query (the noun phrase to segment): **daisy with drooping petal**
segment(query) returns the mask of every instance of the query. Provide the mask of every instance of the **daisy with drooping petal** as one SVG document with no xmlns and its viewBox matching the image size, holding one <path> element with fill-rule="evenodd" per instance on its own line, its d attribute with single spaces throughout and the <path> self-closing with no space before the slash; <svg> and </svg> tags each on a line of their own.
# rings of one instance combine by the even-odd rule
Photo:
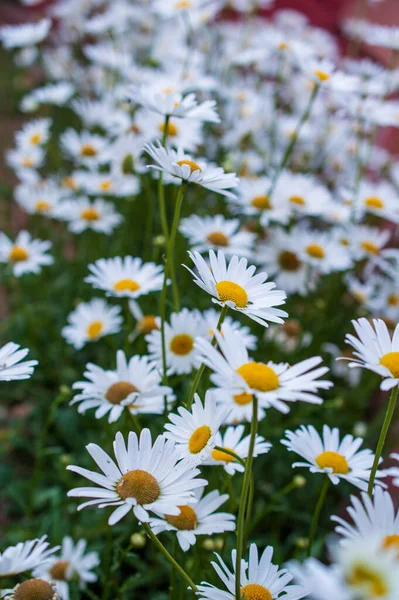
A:
<svg viewBox="0 0 399 600">
<path fill-rule="evenodd" d="M 96 341 L 106 335 L 120 332 L 123 319 L 120 314 L 121 310 L 120 307 L 108 305 L 103 299 L 95 298 L 86 303 L 82 302 L 68 315 L 68 325 L 63 328 L 61 333 L 67 342 L 79 350 L 88 342 Z"/>
<path fill-rule="evenodd" d="M 0 381 L 23 380 L 28 379 L 33 375 L 34 367 L 38 364 L 38 360 L 32 360 L 21 362 L 27 355 L 30 351 L 27 349 L 20 349 L 20 345 L 10 342 L 1 347 L 0 348 Z"/>
<path fill-rule="evenodd" d="M 206 252 L 211 249 L 215 250 L 222 249 L 226 256 L 235 255 L 248 257 L 251 256 L 255 238 L 255 234 L 248 231 L 239 231 L 240 223 L 238 219 L 227 220 L 223 215 L 219 215 L 200 217 L 195 214 L 181 221 L 180 228 L 181 233 L 188 238 L 190 244 L 195 251 L 202 252 Z"/>
<path fill-rule="evenodd" d="M 85 477 L 99 486 L 76 488 L 68 492 L 69 497 L 86 497 L 94 499 L 81 504 L 78 509 L 98 505 L 100 509 L 109 506 L 115 509 L 107 521 L 110 526 L 120 521 L 131 509 L 140 522 L 149 522 L 149 511 L 161 516 L 165 514 L 177 516 L 181 513 L 179 507 L 187 504 L 190 500 L 194 500 L 194 489 L 206 485 L 207 481 L 197 478 L 199 471 L 189 461 L 180 459 L 180 455 L 174 443 L 163 435 L 159 435 L 153 445 L 150 431 L 143 428 L 139 440 L 135 433 L 129 432 L 127 448 L 122 433 L 117 432 L 114 443 L 114 450 L 116 462 L 96 444 L 89 444 L 86 448 L 104 474 L 99 474 L 77 466 L 69 466 L 68 469 Z"/>
<path fill-rule="evenodd" d="M 201 463 L 210 455 L 215 445 L 215 437 L 229 410 L 229 408 L 217 406 L 214 399 L 208 391 L 205 396 L 204 405 L 199 396 L 195 395 L 193 404 L 190 410 L 180 406 L 177 410 L 178 414 L 169 414 L 169 419 L 172 423 L 166 423 L 164 429 L 166 430 L 165 437 L 172 440 L 176 443 L 176 447 L 181 454 L 181 458 L 189 458 L 194 462 Z"/>
<path fill-rule="evenodd" d="M 370 370 L 380 375 L 383 379 L 380 386 L 381 390 L 389 390 L 399 385 L 399 325 L 396 326 L 392 339 L 387 326 L 383 320 L 379 319 L 373 319 L 372 324 L 365 318 L 361 318 L 352 322 L 358 337 L 351 334 L 346 334 L 345 341 L 354 348 L 353 355 L 357 358 L 351 358 L 349 364 L 350 369 L 358 367 Z"/>
<path fill-rule="evenodd" d="M 194 282 L 213 297 L 213 301 L 222 306 L 227 306 L 244 314 L 264 326 L 268 326 L 268 321 L 279 323 L 283 323 L 283 318 L 288 316 L 286 312 L 273 307 L 285 304 L 286 295 L 283 291 L 275 290 L 276 285 L 272 282 L 267 282 L 267 273 L 259 273 L 255 276 L 256 266 L 248 266 L 247 259 L 233 256 L 227 266 L 224 253 L 220 251 L 216 254 L 211 249 L 209 253 L 210 267 L 198 252 L 187 252 L 194 263 L 196 271 L 187 268 L 194 278 Z"/>
<path fill-rule="evenodd" d="M 250 546 L 248 563 L 242 558 L 240 576 L 240 593 L 243 600 L 275 600 L 279 598 L 286 600 L 298 600 L 305 597 L 307 590 L 297 585 L 289 584 L 294 577 L 285 569 L 281 569 L 272 563 L 273 548 L 269 545 L 259 557 L 256 544 L 252 543 Z M 236 551 L 232 550 L 232 556 L 233 571 L 230 570 L 219 555 L 216 555 L 219 563 L 213 562 L 211 563 L 217 574 L 224 584 L 228 591 L 222 590 L 208 583 L 204 582 L 198 586 L 200 598 L 208 600 L 235 600 L 236 596 L 235 589 L 235 579 Z"/>
<path fill-rule="evenodd" d="M 42 266 L 53 264 L 54 260 L 47 252 L 52 246 L 51 242 L 35 239 L 33 239 L 28 231 L 20 231 L 13 243 L 4 233 L 0 232 L 0 263 L 6 263 L 10 265 L 14 276 L 19 277 L 26 273 L 40 273 Z"/>
<path fill-rule="evenodd" d="M 244 436 L 245 429 L 245 425 L 239 425 L 235 427 L 228 427 L 223 435 L 218 431 L 215 440 L 215 446 L 231 451 L 242 459 L 246 459 L 248 457 L 250 441 L 250 435 Z M 204 461 L 203 465 L 218 466 L 222 466 L 229 475 L 233 475 L 236 472 L 243 472 L 245 467 L 230 454 L 221 450 L 214 448 L 211 453 L 210 457 Z M 268 453 L 272 445 L 261 436 L 256 435 L 253 456 L 256 457 L 262 454 Z"/>
<path fill-rule="evenodd" d="M 277 364 L 270 362 L 266 363 L 251 361 L 246 348 L 239 344 L 236 334 L 227 324 L 223 324 L 221 332 L 215 331 L 215 335 L 220 352 L 207 341 L 200 338 L 196 342 L 202 362 L 214 372 L 210 379 L 218 388 L 211 390 L 218 402 L 226 404 L 226 390 L 233 394 L 234 402 L 240 405 L 252 404 L 253 396 L 256 395 L 262 408 L 273 407 L 284 413 L 290 412 L 286 403 L 300 401 L 315 404 L 321 404 L 322 400 L 316 394 L 319 389 L 327 389 L 333 386 L 332 382 L 318 379 L 328 371 L 327 367 L 316 368 L 322 361 L 321 357 L 313 357 L 290 366 L 286 363 Z"/>
<path fill-rule="evenodd" d="M 164 409 L 164 396 L 172 399 L 172 389 L 161 385 L 161 377 L 155 364 L 150 362 L 148 356 L 134 356 L 128 361 L 123 350 L 118 350 L 116 357 L 116 370 L 105 370 L 95 364 L 89 363 L 84 375 L 88 381 L 75 382 L 72 388 L 80 391 L 72 400 L 70 404 L 79 403 L 78 412 L 84 414 L 88 409 L 96 408 L 95 417 L 99 419 L 108 414 L 108 422 L 112 423 L 118 420 L 124 410 L 128 410 L 133 414 L 143 413 L 148 414 L 161 414 Z"/>
<path fill-rule="evenodd" d="M 331 482 L 336 486 L 342 478 L 366 492 L 374 457 L 370 449 L 358 450 L 363 442 L 363 438 L 355 438 L 351 435 L 345 435 L 341 441 L 338 428 L 331 429 L 327 425 L 323 425 L 323 436 L 321 437 L 313 426 L 302 426 L 294 432 L 286 430 L 287 439 L 280 440 L 289 450 L 296 453 L 303 457 L 307 462 L 295 462 L 292 467 L 307 467 L 311 473 L 319 473 L 327 475 Z M 382 473 L 377 470 L 377 477 L 381 477 Z"/>
<path fill-rule="evenodd" d="M 233 514 L 222 512 L 215 512 L 230 497 L 226 494 L 221 494 L 215 490 L 203 496 L 204 488 L 197 488 L 195 491 L 195 498 L 197 502 L 193 505 L 189 504 L 180 507 L 180 513 L 178 516 L 164 515 L 163 518 L 151 518 L 149 524 L 156 535 L 163 531 L 172 531 L 176 532 L 178 542 L 183 551 L 187 552 L 191 546 L 195 544 L 198 535 L 210 535 L 235 530 L 235 518 Z"/>
<path fill-rule="evenodd" d="M 195 162 L 191 155 L 186 154 L 181 150 L 177 150 L 165 149 L 158 141 L 158 144 L 146 144 L 145 150 L 157 164 L 148 167 L 162 172 L 166 172 L 178 181 L 182 181 L 199 185 L 214 192 L 230 197 L 235 195 L 228 190 L 237 186 L 238 179 L 234 173 L 230 174 L 226 174 L 222 168 L 208 165 L 201 161 Z"/>
<path fill-rule="evenodd" d="M 97 232 L 110 235 L 117 226 L 122 222 L 123 218 L 116 210 L 113 203 L 98 199 L 91 201 L 88 198 L 82 197 L 63 201 L 57 213 L 58 217 L 68 222 L 68 227 L 71 232 L 79 234 L 87 229 L 91 229 Z"/>
<path fill-rule="evenodd" d="M 100 259 L 88 267 L 91 274 L 85 278 L 85 281 L 92 284 L 94 288 L 105 290 L 108 296 L 136 298 L 154 291 L 158 291 L 162 288 L 163 282 L 163 268 L 153 263 L 143 263 L 141 258 L 129 256 L 122 257 L 118 256 L 110 259 Z"/>
<path fill-rule="evenodd" d="M 78 580 L 80 589 L 84 589 L 87 583 L 91 583 L 97 581 L 98 577 L 92 570 L 100 564 L 99 556 L 97 552 L 89 552 L 85 554 L 87 544 L 86 540 L 81 539 L 75 545 L 71 537 L 68 536 L 63 538 L 61 549 L 59 556 L 53 556 L 43 565 L 35 569 L 34 575 L 50 582 L 55 583 L 57 591 L 62 600 L 69 600 L 69 587 L 68 582 L 72 580 Z"/>
<path fill-rule="evenodd" d="M 9 576 L 31 570 L 45 563 L 59 549 L 59 545 L 50 549 L 46 534 L 40 538 L 29 541 L 21 542 L 14 546 L 10 546 L 0 554 L 0 576 Z"/>
</svg>

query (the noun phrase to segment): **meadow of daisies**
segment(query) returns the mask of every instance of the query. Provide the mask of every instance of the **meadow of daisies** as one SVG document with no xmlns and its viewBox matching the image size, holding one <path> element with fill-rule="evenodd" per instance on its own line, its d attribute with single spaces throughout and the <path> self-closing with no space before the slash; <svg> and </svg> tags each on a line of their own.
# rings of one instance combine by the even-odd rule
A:
<svg viewBox="0 0 399 600">
<path fill-rule="evenodd" d="M 399 163 L 381 142 L 399 123 L 398 29 L 367 22 L 367 0 L 362 3 L 363 16 L 343 24 L 348 45 L 344 56 L 335 39 L 296 11 L 280 10 L 269 21 L 257 13 L 272 0 L 57 0 L 36 22 L 0 28 L 13 114 L 24 115 L 5 159 L 16 186 L 1 186 L 0 276 L 6 300 L 0 324 L 1 462 L 1 518 L 0 581 L 2 597 L 17 600 L 120 600 L 132 598 L 234 600 L 399 600 L 399 472 L 397 399 L 399 382 Z M 363 42 L 385 49 L 386 66 L 362 57 Z"/>
</svg>

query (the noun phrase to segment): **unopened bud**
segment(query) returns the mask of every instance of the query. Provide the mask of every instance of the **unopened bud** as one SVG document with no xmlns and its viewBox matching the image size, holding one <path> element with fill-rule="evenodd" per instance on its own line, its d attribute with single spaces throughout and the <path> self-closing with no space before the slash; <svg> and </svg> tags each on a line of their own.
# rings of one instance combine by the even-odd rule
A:
<svg viewBox="0 0 399 600">
<path fill-rule="evenodd" d="M 358 437 L 365 437 L 365 436 L 367 432 L 367 424 L 364 422 L 358 421 L 360 422 L 355 423 L 353 429 L 353 434 Z"/>
<path fill-rule="evenodd" d="M 211 552 L 215 550 L 215 545 L 214 541 L 210 538 L 206 538 L 203 542 L 203 548 L 208 551 L 212 551 Z"/>
<path fill-rule="evenodd" d="M 297 547 L 303 549 L 308 547 L 309 543 L 309 542 L 308 538 L 302 537 L 300 537 L 296 539 L 296 543 L 295 541 Z"/>
<path fill-rule="evenodd" d="M 130 539 L 130 543 L 133 548 L 143 548 L 146 544 L 146 538 L 144 534 L 142 533 L 135 533 L 131 535 Z"/>
<path fill-rule="evenodd" d="M 293 482 L 296 488 L 304 488 L 307 482 L 305 478 L 301 475 L 297 475 L 293 477 Z"/>
</svg>

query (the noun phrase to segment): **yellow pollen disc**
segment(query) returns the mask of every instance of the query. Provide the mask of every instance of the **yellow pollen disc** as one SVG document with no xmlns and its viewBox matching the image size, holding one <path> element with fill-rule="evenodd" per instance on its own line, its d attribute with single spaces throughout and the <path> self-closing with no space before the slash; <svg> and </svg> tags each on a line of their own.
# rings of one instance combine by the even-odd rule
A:
<svg viewBox="0 0 399 600">
<path fill-rule="evenodd" d="M 173 337 L 170 343 L 170 350 L 175 354 L 180 356 L 184 356 L 188 354 L 193 350 L 194 344 L 194 340 L 190 335 L 186 334 L 180 334 Z"/>
<path fill-rule="evenodd" d="M 76 185 L 72 177 L 68 176 L 69 177 L 65 177 L 62 181 L 62 186 L 69 189 L 76 189 L 77 186 Z"/>
<path fill-rule="evenodd" d="M 286 50 L 288 47 L 288 43 L 286 42 L 282 42 L 278 44 L 277 48 L 280 50 Z"/>
<path fill-rule="evenodd" d="M 224 247 L 228 246 L 229 242 L 228 238 L 224 233 L 220 232 L 211 232 L 207 237 L 207 241 L 214 245 Z"/>
<path fill-rule="evenodd" d="M 253 395 L 245 392 L 244 393 L 235 395 L 233 397 L 235 403 L 241 406 L 247 405 L 251 403 L 253 399 Z"/>
<path fill-rule="evenodd" d="M 149 333 L 154 330 L 155 330 L 159 329 L 154 315 L 147 315 L 142 317 L 137 326 L 140 332 L 145 333 L 143 334 Z"/>
<path fill-rule="evenodd" d="M 87 328 L 87 334 L 89 338 L 93 340 L 97 339 L 100 335 L 103 329 L 103 323 L 100 321 L 93 321 Z"/>
<path fill-rule="evenodd" d="M 390 371 L 394 378 L 399 378 L 399 352 L 390 352 L 382 356 L 380 360 L 380 364 L 385 367 Z"/>
<path fill-rule="evenodd" d="M 127 398 L 128 395 L 139 390 L 131 383 L 126 381 L 121 381 L 113 384 L 109 387 L 104 397 L 112 404 L 118 404 Z"/>
<path fill-rule="evenodd" d="M 306 202 L 304 198 L 300 196 L 296 195 L 292 195 L 289 199 L 289 201 L 293 204 L 299 205 L 301 206 L 306 205 Z"/>
<path fill-rule="evenodd" d="M 198 170 L 198 171 L 202 171 L 201 167 L 194 161 L 190 160 L 181 160 L 176 162 L 180 166 L 186 165 L 190 167 L 191 173 Z"/>
<path fill-rule="evenodd" d="M 158 483 L 154 476 L 146 471 L 138 469 L 126 472 L 118 482 L 115 489 L 116 491 L 122 499 L 130 498 L 134 498 L 139 505 L 143 505 L 150 504 L 156 501 L 160 495 L 161 491 Z"/>
<path fill-rule="evenodd" d="M 137 124 L 132 124 L 129 129 L 130 132 L 135 134 L 138 135 L 141 133 L 141 130 Z"/>
<path fill-rule="evenodd" d="M 373 196 L 369 196 L 371 197 L 366 198 L 364 202 L 366 207 L 380 209 L 384 208 L 384 203 L 380 198 Z"/>
<path fill-rule="evenodd" d="M 29 579 L 18 585 L 18 586 L 14 591 L 12 596 L 14 600 L 51 600 L 55 594 L 53 586 L 49 583 L 41 579 Z"/>
<path fill-rule="evenodd" d="M 118 292 L 129 291 L 134 292 L 140 289 L 140 285 L 134 280 L 130 279 L 124 279 L 120 280 L 114 284 L 114 291 L 120 291 Z"/>
<path fill-rule="evenodd" d="M 188 8 L 191 6 L 191 2 L 188 0 L 181 0 L 175 4 L 176 8 Z"/>
<path fill-rule="evenodd" d="M 291 251 L 282 251 L 278 257 L 278 261 L 283 270 L 290 271 L 297 271 L 301 265 L 301 262 L 295 253 Z"/>
<path fill-rule="evenodd" d="M 263 392 L 269 392 L 275 390 L 279 387 L 279 378 L 273 369 L 263 363 L 257 362 L 251 362 L 241 365 L 236 372 L 243 378 L 250 388 Z"/>
<path fill-rule="evenodd" d="M 260 195 L 253 197 L 251 201 L 251 205 L 255 208 L 259 210 L 270 210 L 272 207 L 268 196 L 266 195 Z"/>
<path fill-rule="evenodd" d="M 31 158 L 28 157 L 23 160 L 22 165 L 25 167 L 31 167 L 33 166 L 33 162 Z"/>
<path fill-rule="evenodd" d="M 329 79 L 331 75 L 321 70 L 316 70 L 312 73 L 321 81 L 325 81 Z"/>
<path fill-rule="evenodd" d="M 28 253 L 26 249 L 20 246 L 16 245 L 11 248 L 11 249 L 9 253 L 9 260 L 13 262 L 20 262 L 28 259 Z"/>
<path fill-rule="evenodd" d="M 310 244 L 306 247 L 306 251 L 311 257 L 319 259 L 323 259 L 325 256 L 325 252 L 323 248 L 318 244 Z"/>
<path fill-rule="evenodd" d="M 80 155 L 88 157 L 93 157 L 97 155 L 97 152 L 95 148 L 90 144 L 86 144 L 81 147 Z"/>
<path fill-rule="evenodd" d="M 108 180 L 104 181 L 100 184 L 100 189 L 103 191 L 107 191 L 111 188 L 112 184 L 112 181 Z"/>
<path fill-rule="evenodd" d="M 84 210 L 83 210 L 81 214 L 81 218 L 88 221 L 94 221 L 99 220 L 100 216 L 98 212 L 95 208 L 88 208 Z"/>
<path fill-rule="evenodd" d="M 187 505 L 185 506 L 179 506 L 180 512 L 178 516 L 169 515 L 165 515 L 166 521 L 177 529 L 180 530 L 194 530 L 197 525 L 197 516 L 193 508 Z"/>
<path fill-rule="evenodd" d="M 390 294 L 387 299 L 388 305 L 391 306 L 398 306 L 399 304 L 399 296 L 396 294 Z"/>
<path fill-rule="evenodd" d="M 382 547 L 383 549 L 392 550 L 396 550 L 399 556 L 399 535 L 397 534 L 393 534 L 385 537 L 382 543 Z"/>
<path fill-rule="evenodd" d="M 49 574 L 52 579 L 59 580 L 66 580 L 66 573 L 69 566 L 69 561 L 61 560 L 53 564 L 49 571 Z"/>
<path fill-rule="evenodd" d="M 247 584 L 241 588 L 240 593 L 243 600 L 271 600 L 273 599 L 272 595 L 268 589 L 264 587 L 259 584 Z"/>
<path fill-rule="evenodd" d="M 195 430 L 190 437 L 188 445 L 189 450 L 191 454 L 196 454 L 202 451 L 206 446 L 211 436 L 211 430 L 208 425 L 203 425 Z"/>
<path fill-rule="evenodd" d="M 371 253 L 372 254 L 378 254 L 379 250 L 379 249 L 373 242 L 367 241 L 365 241 L 361 243 L 361 247 L 367 252 Z"/>
<path fill-rule="evenodd" d="M 221 301 L 224 302 L 230 301 L 234 303 L 236 307 L 241 308 L 245 308 L 248 304 L 248 295 L 244 288 L 238 284 L 234 282 L 226 280 L 222 280 L 216 284 L 216 290 Z"/>
<path fill-rule="evenodd" d="M 229 463 L 234 461 L 235 460 L 233 456 L 232 456 L 226 452 L 224 452 L 221 450 L 214 449 L 212 452 L 212 458 L 217 461 L 221 461 Z M 230 450 L 233 451 L 233 449 L 229 448 L 226 447 L 226 450 Z"/>
<path fill-rule="evenodd" d="M 33 145 L 38 145 L 41 141 L 42 137 L 41 134 L 37 133 L 37 134 L 32 135 L 30 139 L 30 143 Z"/>
<path fill-rule="evenodd" d="M 49 203 L 47 201 L 43 200 L 40 200 L 35 203 L 35 210 L 38 212 L 45 212 L 49 211 L 51 207 Z"/>
<path fill-rule="evenodd" d="M 350 246 L 350 242 L 347 238 L 343 238 L 340 240 L 340 244 L 345 247 L 346 247 Z"/>
<path fill-rule="evenodd" d="M 358 564 L 354 566 L 347 580 L 350 586 L 359 587 L 363 596 L 364 592 L 369 598 L 376 598 L 385 597 L 388 592 L 388 588 L 385 582 L 379 573 L 370 569 L 369 565 Z"/>
<path fill-rule="evenodd" d="M 177 126 L 173 123 L 169 122 L 167 126 L 167 133 L 168 137 L 174 137 L 178 135 L 178 130 Z M 159 125 L 159 129 L 162 134 L 165 132 L 165 127 L 164 123 L 163 123 Z"/>
<path fill-rule="evenodd" d="M 347 461 L 345 457 L 337 452 L 329 451 L 325 451 L 316 458 L 316 462 L 319 467 L 323 469 L 326 468 L 331 468 L 334 474 L 339 474 L 346 475 L 349 471 L 349 466 Z"/>
</svg>

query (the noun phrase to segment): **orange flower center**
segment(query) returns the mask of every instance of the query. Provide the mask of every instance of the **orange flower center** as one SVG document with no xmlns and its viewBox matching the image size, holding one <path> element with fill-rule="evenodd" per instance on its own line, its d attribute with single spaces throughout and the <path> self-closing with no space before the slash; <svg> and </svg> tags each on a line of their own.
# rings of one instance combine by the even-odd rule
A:
<svg viewBox="0 0 399 600">
<path fill-rule="evenodd" d="M 222 280 L 216 284 L 216 288 L 219 298 L 223 302 L 227 302 L 229 301 L 234 303 L 236 307 L 241 308 L 245 308 L 248 304 L 248 295 L 244 288 L 240 285 L 234 282 L 226 280 Z"/>
<path fill-rule="evenodd" d="M 227 236 L 224 233 L 220 232 L 212 232 L 207 236 L 207 240 L 212 244 L 218 246 L 224 247 L 228 246 L 229 240 Z"/>
<path fill-rule="evenodd" d="M 116 486 L 116 491 L 123 500 L 130 498 L 136 499 L 137 503 L 141 505 L 151 504 L 159 498 L 161 491 L 158 483 L 154 476 L 148 472 L 140 469 L 136 469 L 127 472 L 121 477 Z"/>
<path fill-rule="evenodd" d="M 181 160 L 176 162 L 180 166 L 186 165 L 190 167 L 191 174 L 192 173 L 197 170 L 200 171 L 202 170 L 200 166 L 194 161 L 190 160 Z"/>
<path fill-rule="evenodd" d="M 197 523 L 197 516 L 194 510 L 191 506 L 179 506 L 180 512 L 178 516 L 169 515 L 165 515 L 166 521 L 177 529 L 180 530 L 192 530 L 196 529 Z"/>
<path fill-rule="evenodd" d="M 120 404 L 124 400 L 132 393 L 138 391 L 136 387 L 132 383 L 125 381 L 121 381 L 113 384 L 109 387 L 104 397 L 112 404 Z"/>
<path fill-rule="evenodd" d="M 9 253 L 9 260 L 13 262 L 19 262 L 27 260 L 29 255 L 26 249 L 20 246 L 16 245 L 11 248 L 11 249 Z"/>
<path fill-rule="evenodd" d="M 316 458 L 316 462 L 319 467 L 323 469 L 328 468 L 332 469 L 333 473 L 338 474 L 347 474 L 349 471 L 349 466 L 347 461 L 345 457 L 337 452 L 329 451 L 325 451 Z"/>
<path fill-rule="evenodd" d="M 170 350 L 175 354 L 179 356 L 183 356 L 189 354 L 193 350 L 194 344 L 194 340 L 190 335 L 186 334 L 180 334 L 173 337 L 170 343 Z"/>
<path fill-rule="evenodd" d="M 98 339 L 103 330 L 103 323 L 100 321 L 93 321 L 87 328 L 87 334 L 89 338 L 93 340 Z"/>
<path fill-rule="evenodd" d="M 49 571 L 50 576 L 52 579 L 59 580 L 64 580 L 64 582 L 67 578 L 66 576 L 67 570 L 69 566 L 69 561 L 64 560 L 60 560 L 53 564 Z"/>
</svg>

